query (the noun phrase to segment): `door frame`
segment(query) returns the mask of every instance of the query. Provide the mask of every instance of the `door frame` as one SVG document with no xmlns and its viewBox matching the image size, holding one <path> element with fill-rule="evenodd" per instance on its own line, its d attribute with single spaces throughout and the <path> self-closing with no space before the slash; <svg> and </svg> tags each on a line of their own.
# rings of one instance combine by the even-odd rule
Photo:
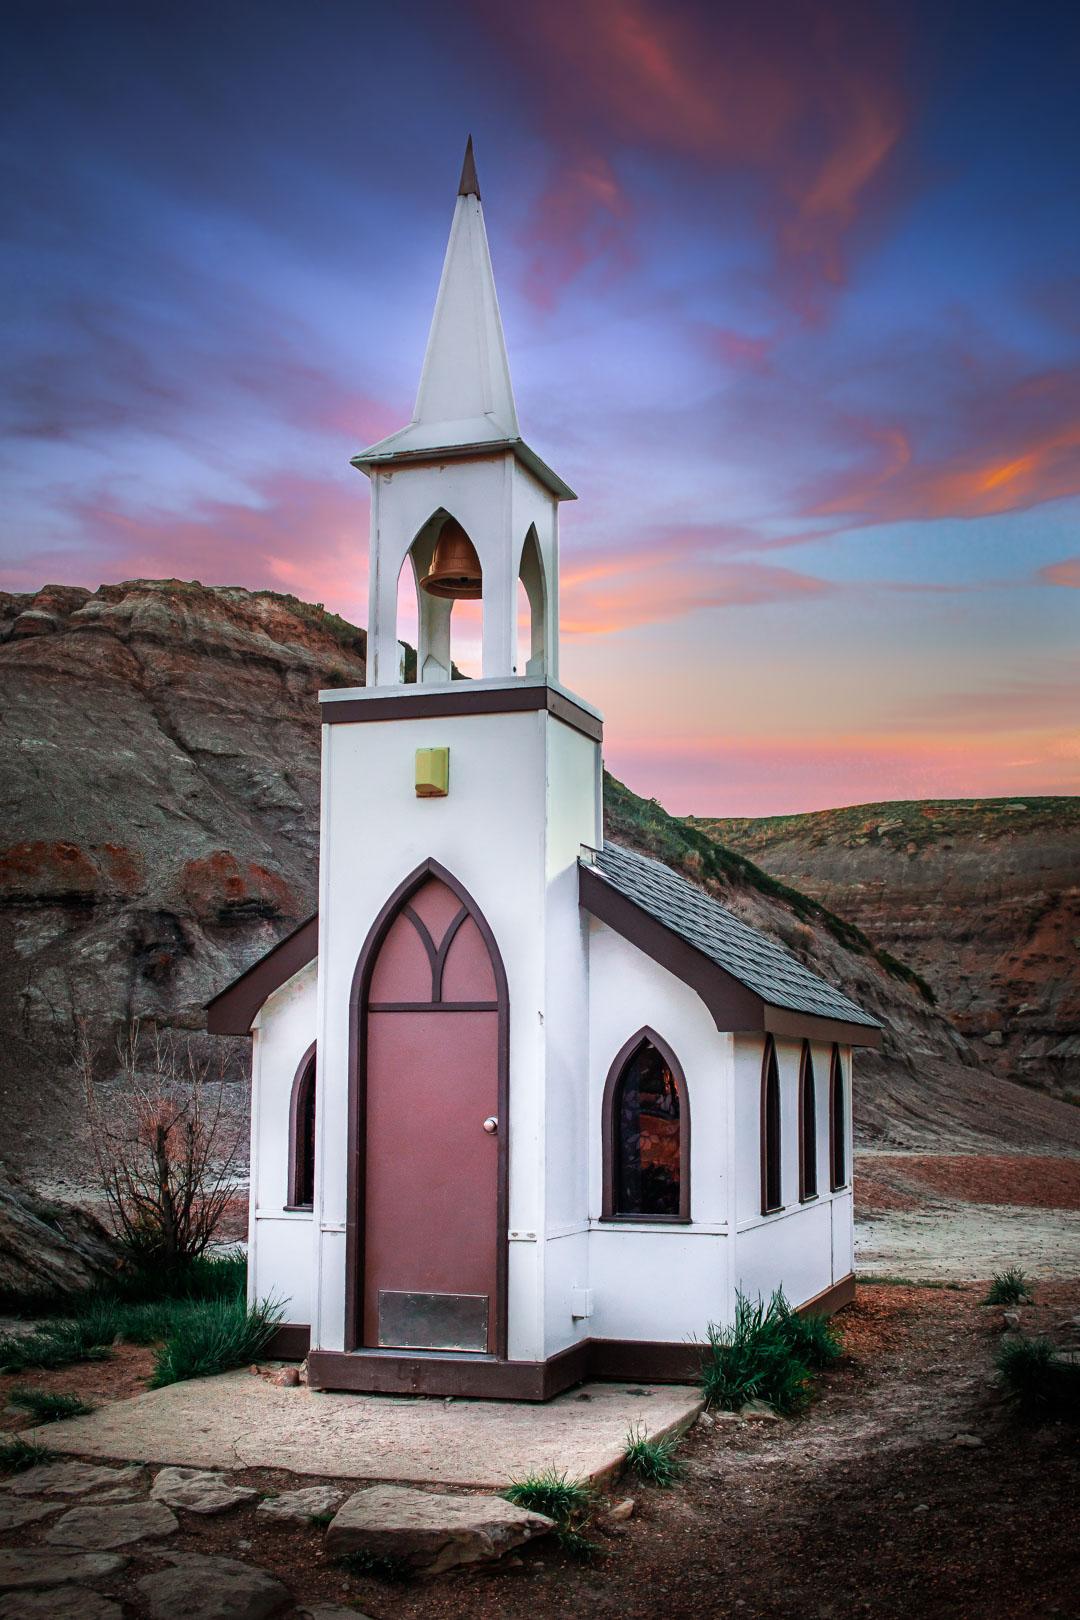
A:
<svg viewBox="0 0 1080 1620">
<path fill-rule="evenodd" d="M 366 1018 L 370 983 L 379 950 L 401 906 L 431 877 L 449 887 L 475 921 L 489 953 L 496 986 L 498 1030 L 497 1037 L 498 1155 L 496 1208 L 495 1355 L 497 1360 L 507 1360 L 507 1301 L 509 1189 L 509 994 L 502 957 L 485 916 L 463 885 L 435 859 L 429 857 L 403 880 L 385 902 L 366 937 L 353 974 L 349 1005 L 348 1144 L 346 1236 L 345 1351 L 371 1351 L 373 1347 L 363 1345 L 364 1224 L 367 1135 L 367 1039 Z M 445 1360 L 446 1352 L 412 1350 L 397 1353 L 411 1359 L 436 1355 Z M 479 1359 L 482 1353 L 461 1353 L 465 1359 Z"/>
</svg>

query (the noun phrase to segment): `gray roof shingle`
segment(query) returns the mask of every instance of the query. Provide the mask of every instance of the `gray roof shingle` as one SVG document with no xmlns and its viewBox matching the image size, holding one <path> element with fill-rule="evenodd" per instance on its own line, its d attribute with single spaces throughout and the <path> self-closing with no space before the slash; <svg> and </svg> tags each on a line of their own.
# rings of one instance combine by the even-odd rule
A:
<svg viewBox="0 0 1080 1620">
<path fill-rule="evenodd" d="M 619 845 L 608 843 L 596 852 L 589 867 L 616 890 L 772 1006 L 878 1029 L 881 1024 L 849 999 L 804 966 L 783 947 L 734 916 L 723 905 L 664 864 Z"/>
</svg>

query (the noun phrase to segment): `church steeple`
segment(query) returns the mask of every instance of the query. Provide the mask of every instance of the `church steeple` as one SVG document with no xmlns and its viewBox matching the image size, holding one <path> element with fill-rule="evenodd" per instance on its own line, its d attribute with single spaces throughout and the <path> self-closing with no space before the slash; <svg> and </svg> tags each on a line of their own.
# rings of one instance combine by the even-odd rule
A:
<svg viewBox="0 0 1080 1620">
<path fill-rule="evenodd" d="M 373 481 L 370 556 L 368 685 L 397 685 L 401 681 L 396 627 L 398 574 L 409 557 L 418 589 L 418 679 L 425 684 L 447 682 L 451 675 L 450 629 L 454 598 L 483 599 L 482 667 L 485 678 L 558 677 L 558 504 L 575 494 L 521 439 L 483 212 L 471 136 L 467 144 L 412 420 L 406 426 L 352 459 Z M 524 668 L 517 650 L 519 580 L 528 598 L 531 628 Z M 449 565 L 450 551 L 463 567 Z"/>
<path fill-rule="evenodd" d="M 465 158 L 411 426 L 436 436 L 432 442 L 444 446 L 518 437 L 519 428 L 470 136 Z"/>
</svg>

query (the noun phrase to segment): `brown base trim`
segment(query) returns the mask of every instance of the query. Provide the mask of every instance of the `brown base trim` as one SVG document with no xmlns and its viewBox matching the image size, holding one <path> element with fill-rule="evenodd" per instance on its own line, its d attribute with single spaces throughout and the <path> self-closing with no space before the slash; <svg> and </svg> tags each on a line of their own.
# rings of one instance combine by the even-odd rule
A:
<svg viewBox="0 0 1080 1620">
<path fill-rule="evenodd" d="M 831 1315 L 854 1300 L 856 1291 L 856 1278 L 854 1273 L 850 1273 L 798 1307 L 798 1315 Z"/>
<path fill-rule="evenodd" d="M 311 1388 L 359 1391 L 370 1393 L 400 1393 L 543 1402 L 588 1379 L 681 1383 L 696 1381 L 700 1370 L 700 1348 L 690 1344 L 589 1339 L 563 1351 L 546 1361 L 501 1362 L 474 1357 L 446 1355 L 419 1357 L 360 1351 L 349 1353 L 313 1350 L 308 1357 L 308 1383 Z"/>
<path fill-rule="evenodd" d="M 281 1323 L 269 1341 L 263 1353 L 265 1357 L 273 1359 L 302 1361 L 309 1352 L 311 1333 L 308 1324 Z"/>
<path fill-rule="evenodd" d="M 466 681 L 412 687 L 393 696 L 325 700 L 319 705 L 323 724 L 370 722 L 416 718 L 432 718 L 468 714 L 545 711 L 597 742 L 602 742 L 603 725 L 599 717 L 547 684 L 479 688 Z"/>
<path fill-rule="evenodd" d="M 339 1352 L 315 1349 L 308 1356 L 308 1383 L 311 1388 L 387 1394 L 408 1394 L 544 1402 L 587 1379 L 651 1383 L 696 1383 L 700 1375 L 703 1346 L 690 1342 L 639 1341 L 589 1338 L 544 1361 L 499 1361 L 483 1357 L 440 1354 L 413 1356 L 374 1351 Z M 855 1299 L 855 1275 L 849 1274 L 797 1308 L 800 1314 L 829 1315 Z M 286 1359 L 304 1353 L 273 1348 L 283 1335 L 297 1335 L 291 1343 L 308 1343 L 309 1329 L 287 1324 L 280 1329 L 267 1353 Z"/>
</svg>

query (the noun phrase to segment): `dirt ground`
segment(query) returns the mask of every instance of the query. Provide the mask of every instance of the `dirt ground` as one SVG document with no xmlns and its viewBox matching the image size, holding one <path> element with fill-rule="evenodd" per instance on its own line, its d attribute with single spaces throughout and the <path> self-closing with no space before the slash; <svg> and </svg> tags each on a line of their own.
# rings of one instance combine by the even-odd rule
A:
<svg viewBox="0 0 1080 1620">
<path fill-rule="evenodd" d="M 399 1585 L 345 1571 L 325 1558 L 321 1529 L 276 1526 L 248 1507 L 211 1520 L 181 1513 L 181 1532 L 168 1541 L 168 1550 L 219 1551 L 271 1570 L 303 1601 L 346 1604 L 380 1620 L 560 1620 L 589 1615 L 641 1620 L 655 1616 L 836 1617 L 1019 1617 L 1075 1614 L 1080 1545 L 1068 1528 L 1080 1481 L 1080 1449 L 1075 1429 L 1024 1425 L 1002 1399 L 992 1372 L 992 1355 L 1002 1331 L 1002 1312 L 980 1303 L 984 1285 L 921 1287 L 861 1284 L 856 1302 L 837 1318 L 847 1348 L 843 1362 L 824 1376 L 810 1411 L 790 1420 L 695 1427 L 680 1449 L 684 1475 L 670 1491 L 642 1488 L 626 1480 L 615 1495 L 633 1494 L 638 1508 L 629 1522 L 596 1532 L 603 1552 L 593 1565 L 582 1565 L 543 1541 L 488 1571 L 467 1571 L 419 1585 Z M 1024 1331 L 1047 1331 L 1062 1344 L 1080 1337 L 1068 1320 L 1080 1311 L 1080 1282 L 1039 1285 L 1036 1306 L 1023 1309 Z M 98 1583 L 100 1590 L 130 1601 L 135 1578 L 160 1564 L 152 1554 L 139 1552 L 120 1576 Z M 234 1476 L 267 1491 L 295 1486 L 296 1476 L 251 1471 Z M 75 1389 L 74 1369 L 65 1374 L 25 1375 L 23 1382 Z M 44 1537 L 36 1524 L 2 1539 L 13 1545 Z M 974 1436 L 980 1444 L 957 1444 L 956 1435 Z"/>
</svg>

